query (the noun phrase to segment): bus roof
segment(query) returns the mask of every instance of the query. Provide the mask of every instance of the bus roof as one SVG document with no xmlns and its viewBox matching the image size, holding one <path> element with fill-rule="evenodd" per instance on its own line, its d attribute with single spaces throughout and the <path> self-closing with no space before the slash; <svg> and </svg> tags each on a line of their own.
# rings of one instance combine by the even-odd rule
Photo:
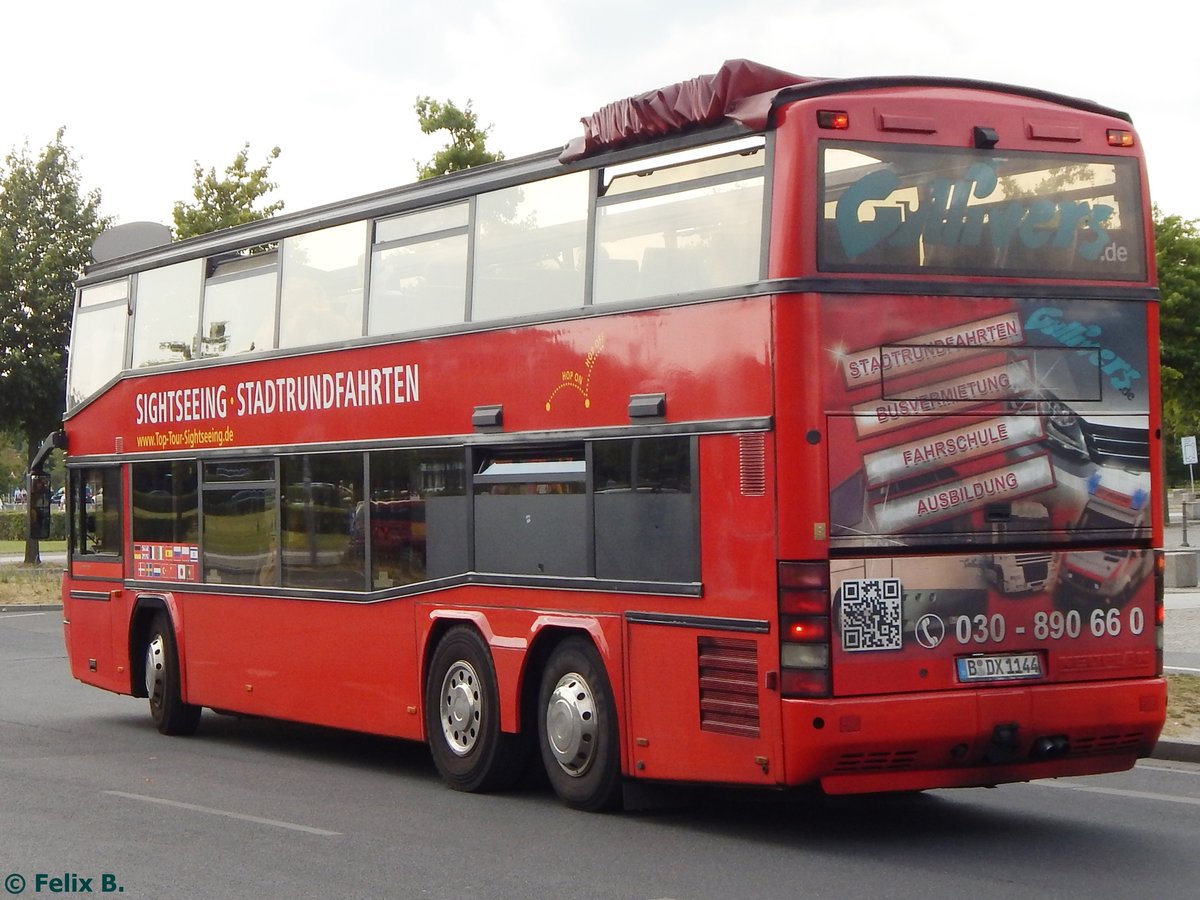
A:
<svg viewBox="0 0 1200 900">
<path fill-rule="evenodd" d="M 673 135 L 692 129 L 715 126 L 723 121 L 732 121 L 756 132 L 768 126 L 772 109 L 778 102 L 862 90 L 902 87 L 944 87 L 989 90 L 1018 95 L 1129 120 L 1129 115 L 1088 100 L 1020 86 L 965 79 L 933 76 L 894 76 L 855 78 L 829 78 L 797 75 L 744 59 L 727 60 L 716 73 L 701 76 L 613 102 L 581 120 L 585 134 L 571 141 L 558 158 L 563 162 L 573 161 L 598 153 Z"/>
</svg>

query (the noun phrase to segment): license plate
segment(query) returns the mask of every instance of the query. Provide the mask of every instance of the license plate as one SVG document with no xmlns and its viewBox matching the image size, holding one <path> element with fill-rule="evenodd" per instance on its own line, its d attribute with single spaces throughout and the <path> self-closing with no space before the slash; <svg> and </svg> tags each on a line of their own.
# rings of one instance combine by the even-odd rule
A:
<svg viewBox="0 0 1200 900">
<path fill-rule="evenodd" d="M 1036 653 L 1024 653 L 1020 654 L 1003 654 L 960 657 L 956 659 L 958 677 L 960 682 L 1001 681 L 1006 680 L 1039 678 L 1043 676 L 1041 656 Z"/>
</svg>

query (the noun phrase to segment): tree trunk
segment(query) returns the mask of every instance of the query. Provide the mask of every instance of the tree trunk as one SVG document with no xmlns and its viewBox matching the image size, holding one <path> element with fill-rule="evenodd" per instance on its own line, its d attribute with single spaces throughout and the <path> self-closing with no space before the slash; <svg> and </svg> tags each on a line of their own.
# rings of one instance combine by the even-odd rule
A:
<svg viewBox="0 0 1200 900">
<path fill-rule="evenodd" d="M 28 496 L 27 501 L 26 543 L 24 565 L 39 565 L 41 561 L 39 541 L 34 534 L 32 496 Z"/>
<path fill-rule="evenodd" d="M 24 564 L 32 566 L 41 564 L 39 541 L 35 535 L 33 506 L 34 500 L 28 477 L 26 483 L 26 540 Z M 39 440 L 26 432 L 27 459 L 27 469 L 32 462 L 39 446 Z"/>
</svg>

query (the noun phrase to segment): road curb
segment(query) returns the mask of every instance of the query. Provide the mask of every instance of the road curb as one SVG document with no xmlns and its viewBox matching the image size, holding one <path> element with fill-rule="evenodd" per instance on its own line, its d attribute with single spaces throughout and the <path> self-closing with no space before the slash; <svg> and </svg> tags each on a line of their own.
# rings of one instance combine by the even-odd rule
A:
<svg viewBox="0 0 1200 900">
<path fill-rule="evenodd" d="M 31 604 L 15 604 L 11 605 L 0 606 L 0 614 L 27 611 L 33 611 L 37 612 L 44 611 L 60 611 L 64 608 L 62 604 L 47 604 L 43 605 Z"/>
<path fill-rule="evenodd" d="M 1151 758 L 1170 761 L 1196 763 L 1200 763 L 1200 742 L 1167 739 L 1159 741 L 1151 754 Z"/>
</svg>

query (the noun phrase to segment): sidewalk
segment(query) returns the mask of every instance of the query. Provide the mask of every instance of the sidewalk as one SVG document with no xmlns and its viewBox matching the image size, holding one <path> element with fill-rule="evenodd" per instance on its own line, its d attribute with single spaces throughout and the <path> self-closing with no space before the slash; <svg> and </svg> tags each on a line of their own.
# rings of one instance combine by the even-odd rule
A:
<svg viewBox="0 0 1200 900">
<path fill-rule="evenodd" d="M 1181 661 L 1180 665 L 1167 665 L 1167 672 L 1200 675 L 1200 586 L 1168 588 L 1165 594 L 1165 605 L 1167 616 L 1165 632 L 1166 644 L 1165 650 L 1174 662 Z M 1200 505 L 1194 507 L 1189 503 L 1189 520 L 1184 525 L 1181 507 L 1173 506 L 1170 510 L 1170 523 L 1164 529 L 1164 546 L 1166 550 L 1194 549 L 1200 555 L 1200 520 L 1194 518 L 1200 511 Z M 1165 739 L 1160 740 L 1154 751 L 1154 758 L 1200 764 L 1200 741 Z"/>
</svg>

